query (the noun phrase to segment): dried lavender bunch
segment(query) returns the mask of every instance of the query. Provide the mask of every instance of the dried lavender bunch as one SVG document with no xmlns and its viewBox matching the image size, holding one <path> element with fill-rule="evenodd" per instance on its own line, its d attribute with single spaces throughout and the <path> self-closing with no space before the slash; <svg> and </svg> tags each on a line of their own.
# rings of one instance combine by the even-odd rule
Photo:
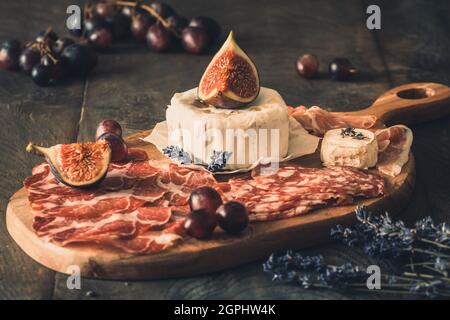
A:
<svg viewBox="0 0 450 320">
<path fill-rule="evenodd" d="M 165 148 L 163 148 L 163 154 L 167 156 L 172 159 L 179 161 L 182 164 L 188 164 L 192 163 L 192 161 L 190 155 L 181 148 L 177 146 L 172 145 Z"/>
<path fill-rule="evenodd" d="M 359 207 L 354 211 L 359 222 L 348 229 L 340 225 L 331 230 L 332 237 L 351 247 L 359 246 L 363 248 L 367 254 L 380 259 L 386 258 L 393 259 L 403 262 L 403 267 L 399 274 L 381 274 L 383 292 L 409 293 L 434 298 L 450 297 L 450 280 L 448 276 L 450 269 L 450 231 L 447 223 L 436 224 L 428 217 L 417 221 L 414 228 L 407 228 L 401 220 L 393 221 L 388 214 L 379 216 L 373 215 L 364 207 Z M 314 287 L 327 288 L 352 288 L 365 289 L 368 275 L 361 267 L 346 263 L 340 266 L 326 265 L 321 256 L 305 257 L 295 252 L 289 251 L 284 255 L 272 255 L 263 265 L 265 271 L 273 274 L 273 279 L 297 283 L 306 288 Z"/>
<path fill-rule="evenodd" d="M 269 258 L 263 265 L 263 271 L 273 274 L 273 280 L 298 283 L 305 288 L 317 287 L 328 288 L 345 287 L 352 283 L 365 281 L 367 274 L 357 266 L 347 263 L 340 266 L 326 265 L 322 256 L 303 256 L 299 253 L 288 250 L 284 255 L 276 255 L 272 254 Z"/>
<path fill-rule="evenodd" d="M 210 158 L 210 162 L 208 165 L 207 169 L 212 172 L 214 172 L 218 171 L 222 169 L 226 166 L 228 160 L 231 156 L 233 152 L 223 151 L 217 151 L 213 150 L 213 154 Z"/>
<path fill-rule="evenodd" d="M 272 274 L 272 280 L 295 284 L 299 285 L 306 289 L 314 288 L 341 289 L 351 289 L 364 290 L 368 288 L 366 283 L 368 275 L 364 268 L 348 262 L 338 266 L 325 264 L 324 260 L 322 256 L 303 256 L 299 253 L 288 250 L 286 254 L 276 255 L 272 254 L 267 261 L 263 263 L 263 270 L 268 273 Z M 420 295 L 431 298 L 450 298 L 450 284 L 449 279 L 432 277 L 428 276 L 430 275 L 407 273 L 406 272 L 401 275 L 381 274 L 381 287 L 384 292 L 388 292 L 400 294 L 409 294 Z"/>
<path fill-rule="evenodd" d="M 420 261 L 434 259 L 435 257 L 450 258 L 450 229 L 448 224 L 444 223 L 436 225 L 430 216 L 416 222 L 414 228 L 407 228 L 401 220 L 393 221 L 388 214 L 378 216 L 370 214 L 365 207 L 358 207 L 355 211 L 359 223 L 349 228 L 344 228 L 340 224 L 331 230 L 331 236 L 349 246 L 360 246 L 364 248 L 365 252 L 371 256 L 381 258 L 397 258 L 402 257 L 418 259 Z"/>
</svg>

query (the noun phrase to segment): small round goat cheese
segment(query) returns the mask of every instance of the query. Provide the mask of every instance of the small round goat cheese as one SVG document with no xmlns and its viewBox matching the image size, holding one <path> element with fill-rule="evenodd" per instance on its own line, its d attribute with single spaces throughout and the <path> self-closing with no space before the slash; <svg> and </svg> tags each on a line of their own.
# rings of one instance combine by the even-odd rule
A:
<svg viewBox="0 0 450 320">
<path fill-rule="evenodd" d="M 284 101 L 277 91 L 262 87 L 259 94 L 258 98 L 249 105 L 241 109 L 222 109 L 201 104 L 197 99 L 197 88 L 180 93 L 174 95 L 166 112 L 169 144 L 180 146 L 191 155 L 195 163 L 208 164 L 214 151 L 224 151 L 231 152 L 231 157 L 227 160 L 226 170 L 246 168 L 262 158 L 276 161 L 285 157 L 288 151 L 289 139 L 289 118 L 286 105 Z"/>
<path fill-rule="evenodd" d="M 373 132 L 363 129 L 344 128 L 340 129 L 335 129 L 327 131 L 322 142 L 321 151 L 321 159 L 324 166 L 349 166 L 366 169 L 375 166 L 377 162 L 378 150 L 378 146 L 377 141 Z"/>
</svg>

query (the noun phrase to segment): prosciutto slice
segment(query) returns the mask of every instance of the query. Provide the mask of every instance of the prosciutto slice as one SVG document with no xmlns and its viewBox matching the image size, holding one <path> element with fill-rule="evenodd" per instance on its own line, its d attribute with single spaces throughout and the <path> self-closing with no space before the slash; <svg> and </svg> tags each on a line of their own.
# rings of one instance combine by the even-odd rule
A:
<svg viewBox="0 0 450 320">
<path fill-rule="evenodd" d="M 383 173 L 390 176 L 397 176 L 401 171 L 404 164 L 408 161 L 409 153 L 413 139 L 413 135 L 411 129 L 403 125 L 397 125 L 384 129 L 378 130 L 375 132 L 379 149 L 379 153 L 377 167 L 378 170 Z"/>
<path fill-rule="evenodd" d="M 288 107 L 288 113 L 293 117 L 307 130 L 315 135 L 322 136 L 329 130 L 333 129 L 351 127 L 355 128 L 368 129 L 373 127 L 377 121 L 377 117 L 370 115 L 366 116 L 346 115 L 339 112 L 330 112 L 316 106 L 308 108 L 304 106 L 300 106 L 295 108 L 291 107 Z"/>
<path fill-rule="evenodd" d="M 155 166 L 139 151 L 130 149 L 130 162 L 110 165 L 107 177 L 97 189 L 85 190 L 72 188 L 58 182 L 51 172 L 48 164 L 44 163 L 33 168 L 33 175 L 25 179 L 24 184 L 27 190 L 30 204 L 35 216 L 33 227 L 39 236 L 63 245 L 86 242 L 115 247 L 130 253 L 149 253 L 161 251 L 172 246 L 184 237 L 183 230 L 180 226 L 187 211 L 187 203 L 191 190 L 200 185 L 211 185 L 216 183 L 214 177 L 208 172 L 184 169 L 173 164 L 160 167 Z"/>
</svg>

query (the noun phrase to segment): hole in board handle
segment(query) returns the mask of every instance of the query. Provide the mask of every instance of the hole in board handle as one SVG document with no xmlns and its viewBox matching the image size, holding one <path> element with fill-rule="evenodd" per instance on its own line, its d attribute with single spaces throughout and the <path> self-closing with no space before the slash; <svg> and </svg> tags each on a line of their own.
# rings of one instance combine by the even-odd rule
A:
<svg viewBox="0 0 450 320">
<path fill-rule="evenodd" d="M 434 95 L 435 93 L 434 89 L 428 88 L 411 88 L 413 89 L 408 89 L 400 91 L 396 93 L 397 96 L 403 99 L 420 99 L 427 98 Z"/>
</svg>

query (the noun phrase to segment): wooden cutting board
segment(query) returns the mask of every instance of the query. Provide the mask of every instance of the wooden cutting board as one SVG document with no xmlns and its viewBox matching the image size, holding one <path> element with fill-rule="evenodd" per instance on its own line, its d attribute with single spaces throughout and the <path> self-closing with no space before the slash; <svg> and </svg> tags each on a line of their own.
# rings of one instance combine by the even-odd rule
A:
<svg viewBox="0 0 450 320">
<path fill-rule="evenodd" d="M 49 268 L 64 273 L 70 273 L 70 267 L 74 265 L 79 266 L 83 276 L 107 279 L 121 279 L 125 280 L 176 277 L 208 273 L 228 268 L 266 257 L 271 253 L 289 248 L 298 249 L 318 244 L 329 240 L 330 229 L 337 224 L 349 225 L 355 221 L 354 210 L 357 205 L 366 205 L 373 213 L 382 213 L 386 211 L 393 214 L 401 210 L 407 203 L 412 192 L 415 179 L 415 167 L 414 158 L 411 152 L 408 163 L 403 167 L 401 174 L 394 178 L 387 177 L 387 192 L 385 196 L 372 199 L 362 200 L 350 206 L 324 208 L 301 216 L 277 221 L 252 223 L 241 236 L 229 236 L 217 228 L 212 239 L 205 241 L 189 239 L 178 246 L 161 253 L 151 255 L 135 256 L 119 252 L 113 249 L 90 245 L 72 245 L 63 247 L 41 240 L 32 230 L 33 217 L 24 187 L 11 196 L 6 215 L 7 229 L 14 240 L 30 257 Z M 400 123 L 408 125 L 439 118 L 450 114 L 450 89 L 446 86 L 433 83 L 412 83 L 395 88 L 380 96 L 369 108 L 346 114 L 376 115 L 381 121 L 378 126 Z M 146 150 L 151 158 L 167 161 L 153 145 L 143 142 L 139 138 L 147 135 L 149 130 L 126 138 L 129 147 L 138 147 Z M 295 161 L 305 166 L 320 167 L 320 159 L 317 153 Z"/>
</svg>

